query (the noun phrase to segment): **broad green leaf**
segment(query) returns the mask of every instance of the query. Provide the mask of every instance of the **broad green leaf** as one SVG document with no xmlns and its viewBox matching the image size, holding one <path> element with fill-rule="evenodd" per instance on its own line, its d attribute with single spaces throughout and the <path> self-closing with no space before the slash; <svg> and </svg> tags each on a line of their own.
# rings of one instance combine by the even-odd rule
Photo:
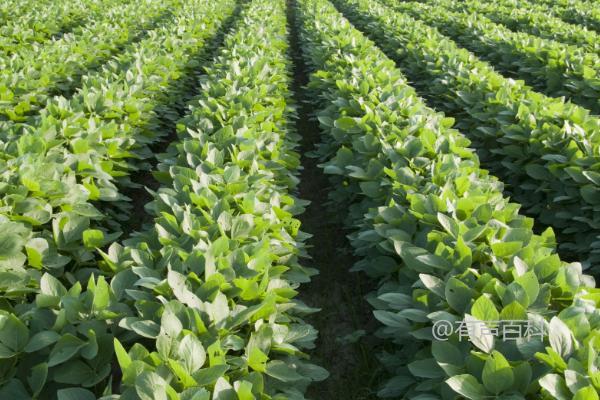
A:
<svg viewBox="0 0 600 400">
<path fill-rule="evenodd" d="M 53 331 L 43 331 L 37 333 L 32 337 L 30 339 L 24 349 L 25 352 L 30 353 L 38 351 L 50 345 L 55 343 L 59 340 L 61 336 L 57 333 Z"/>
<path fill-rule="evenodd" d="M 88 248 L 92 248 L 101 247 L 104 243 L 105 237 L 104 239 L 104 234 L 102 231 L 95 229 L 86 229 L 83 233 L 83 240 L 84 246 Z"/>
<path fill-rule="evenodd" d="M 501 353 L 493 350 L 486 360 L 482 375 L 483 383 L 486 389 L 490 392 L 497 395 L 510 389 L 514 382 L 514 377 L 512 369 L 508 362 Z"/>
<path fill-rule="evenodd" d="M 82 340 L 70 334 L 66 334 L 57 341 L 52 350 L 49 357 L 48 366 L 51 367 L 58 365 L 72 358 L 86 343 Z"/>
<path fill-rule="evenodd" d="M 500 316 L 493 302 L 486 296 L 482 295 L 475 301 L 471 308 L 471 314 L 476 318 L 481 321 L 498 321 Z"/>
<path fill-rule="evenodd" d="M 566 386 L 564 379 L 560 376 L 556 374 L 548 374 L 539 379 L 540 386 L 548 391 L 555 399 L 560 400 L 572 400 L 572 395 Z"/>
<path fill-rule="evenodd" d="M 503 308 L 500 313 L 500 319 L 504 321 L 520 321 L 527 320 L 527 313 L 525 308 L 518 302 L 514 301 Z"/>
<path fill-rule="evenodd" d="M 283 362 L 278 360 L 267 362 L 267 366 L 265 372 L 268 375 L 280 381 L 288 383 L 297 381 L 303 378 L 292 367 Z"/>
<path fill-rule="evenodd" d="M 61 282 L 53 276 L 46 272 L 42 277 L 40 281 L 40 287 L 41 293 L 47 295 L 56 297 L 61 298 L 67 294 L 67 290 Z"/>
<path fill-rule="evenodd" d="M 437 214 L 437 218 L 440 223 L 444 228 L 453 238 L 457 238 L 459 231 L 459 227 L 456 221 L 450 217 L 442 213 L 438 212 Z"/>
<path fill-rule="evenodd" d="M 68 388 L 66 389 L 62 389 L 57 391 L 58 400 L 95 400 L 96 396 L 90 391 L 85 389 L 79 388 Z"/>
<path fill-rule="evenodd" d="M 10 258 L 14 256 L 21 251 L 24 243 L 23 239 L 19 235 L 12 233 L 6 232 L 2 232 L 0 235 L 0 260 L 5 260 Z"/>
<path fill-rule="evenodd" d="M 29 372 L 27 379 L 27 381 L 32 392 L 37 396 L 45 385 L 48 373 L 48 365 L 45 363 L 40 363 L 32 368 Z"/>
<path fill-rule="evenodd" d="M 527 389 L 531 383 L 532 373 L 532 369 L 528 361 L 524 361 L 517 365 L 512 370 L 514 378 L 514 383 L 513 385 L 514 389 L 519 391 L 523 393 L 527 392 Z"/>
<path fill-rule="evenodd" d="M 218 365 L 211 367 L 207 368 L 203 368 L 196 372 L 193 376 L 199 386 L 204 386 L 211 385 L 216 382 L 219 377 L 223 376 L 228 369 L 229 369 L 229 365 Z"/>
<path fill-rule="evenodd" d="M 571 331 L 565 323 L 557 317 L 553 317 L 550 322 L 549 327 L 549 341 L 552 347 L 552 349 L 565 358 L 569 357 L 574 349 L 573 337 Z"/>
<path fill-rule="evenodd" d="M 467 374 L 453 376 L 445 381 L 456 393 L 457 393 L 469 399 L 474 400 L 479 400 L 488 396 L 489 396 L 483 385 L 478 382 L 476 378 L 471 375 Z"/>
<path fill-rule="evenodd" d="M 23 350 L 29 341 L 29 331 L 23 322 L 13 314 L 4 313 L 0 315 L 0 343 L 15 352 L 19 352 Z"/>
<path fill-rule="evenodd" d="M 524 289 L 527 294 L 529 301 L 529 305 L 535 302 L 538 296 L 540 289 L 538 279 L 533 271 L 529 271 L 515 279 L 515 282 L 519 284 Z"/>
<path fill-rule="evenodd" d="M 425 378 L 440 378 L 444 376 L 444 372 L 439 366 L 433 358 L 413 361 L 407 365 L 411 373 L 415 376 Z"/>
<path fill-rule="evenodd" d="M 445 291 L 445 296 L 448 303 L 454 310 L 460 313 L 465 312 L 470 304 L 472 299 L 473 293 L 472 289 L 458 279 L 452 277 L 446 282 Z"/>
<path fill-rule="evenodd" d="M 573 398 L 573 400 L 598 400 L 599 398 L 598 394 L 596 390 L 593 386 L 588 386 L 578 390 Z"/>
<path fill-rule="evenodd" d="M 206 353 L 200 341 L 192 334 L 187 334 L 181 341 L 179 345 L 178 352 L 180 360 L 182 360 L 184 366 L 187 372 L 191 375 L 203 366 L 206 360 Z"/>
<path fill-rule="evenodd" d="M 269 358 L 266 354 L 261 351 L 259 347 L 253 347 L 250 352 L 248 359 L 248 366 L 254 370 L 260 372 L 266 372 L 266 364 Z"/>
<path fill-rule="evenodd" d="M 444 282 L 440 279 L 432 275 L 424 274 L 418 274 L 421 281 L 427 288 L 440 297 L 443 298 L 445 297 L 445 286 Z"/>
<path fill-rule="evenodd" d="M 335 121 L 334 126 L 344 131 L 349 131 L 354 128 L 356 127 L 356 123 L 354 119 L 350 117 L 340 117 Z"/>
<path fill-rule="evenodd" d="M 124 370 L 128 368 L 132 361 L 132 359 L 131 358 L 117 338 L 114 338 L 114 347 L 118 362 L 121 369 Z"/>
<path fill-rule="evenodd" d="M 468 314 L 465 314 L 464 321 L 466 325 L 468 333 L 469 339 L 475 346 L 481 350 L 486 353 L 490 353 L 494 347 L 494 335 L 486 329 L 485 324 L 481 321 L 474 317 Z"/>
<path fill-rule="evenodd" d="M 135 388 L 140 400 L 168 400 L 167 391 L 166 387 L 168 386 L 167 382 L 162 377 L 155 373 L 147 371 L 143 371 L 135 380 Z"/>
<path fill-rule="evenodd" d="M 510 242 L 499 242 L 491 244 L 492 252 L 493 250 L 494 255 L 501 258 L 505 258 L 516 254 L 523 246 L 522 242 L 518 241 L 514 241 Z"/>
</svg>

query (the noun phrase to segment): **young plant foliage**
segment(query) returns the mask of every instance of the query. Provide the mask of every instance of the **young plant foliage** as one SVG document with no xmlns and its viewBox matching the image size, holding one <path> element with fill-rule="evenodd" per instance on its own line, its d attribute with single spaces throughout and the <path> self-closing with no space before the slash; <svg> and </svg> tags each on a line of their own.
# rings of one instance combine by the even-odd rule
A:
<svg viewBox="0 0 600 400">
<path fill-rule="evenodd" d="M 380 357 L 393 376 L 379 392 L 380 397 L 416 399 L 429 398 L 444 399 L 467 398 L 560 399 L 558 392 L 564 388 L 570 396 L 596 395 L 598 315 L 598 292 L 591 277 L 582 274 L 581 265 L 563 263 L 556 254 L 552 230 L 536 235 L 532 230 L 533 220 L 518 214 L 519 207 L 502 195 L 502 184 L 482 169 L 466 138 L 451 127 L 454 121 L 427 108 L 389 58 L 357 31 L 326 0 L 310 0 L 299 3 L 299 24 L 306 58 L 313 68 L 310 85 L 324 136 L 320 151 L 325 171 L 331 175 L 335 190 L 332 199 L 340 210 L 349 207 L 348 221 L 355 231 L 350 238 L 356 254 L 363 258 L 354 267 L 380 282 L 377 291 L 368 297 L 382 326 L 379 333 L 395 350 Z M 550 333 L 541 340 L 503 341 L 484 333 L 483 328 L 469 329 L 466 339 L 455 331 L 444 340 L 435 340 L 432 329 L 435 321 L 492 323 L 497 319 L 526 320 Z M 337 3 L 355 19 L 353 9 L 368 14 L 373 2 L 358 0 Z M 575 385 L 570 385 L 574 376 L 581 380 Z"/>
</svg>

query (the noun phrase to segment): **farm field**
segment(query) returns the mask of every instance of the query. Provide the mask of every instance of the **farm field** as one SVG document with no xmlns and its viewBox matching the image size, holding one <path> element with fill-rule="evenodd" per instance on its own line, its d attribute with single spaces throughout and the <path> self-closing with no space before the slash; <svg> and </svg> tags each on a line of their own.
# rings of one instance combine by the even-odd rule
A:
<svg viewBox="0 0 600 400">
<path fill-rule="evenodd" d="M 593 0 L 145 0 L 5 0 L 0 5 L 0 400 L 321 400 L 410 399 L 600 400 L 600 179 L 600 3 Z"/>
</svg>

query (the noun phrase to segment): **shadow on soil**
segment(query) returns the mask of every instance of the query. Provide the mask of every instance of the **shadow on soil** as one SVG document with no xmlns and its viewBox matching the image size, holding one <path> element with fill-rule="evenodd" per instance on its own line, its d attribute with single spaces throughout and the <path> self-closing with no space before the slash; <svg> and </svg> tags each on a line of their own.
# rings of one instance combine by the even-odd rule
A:
<svg viewBox="0 0 600 400">
<path fill-rule="evenodd" d="M 311 359 L 329 371 L 330 376 L 327 380 L 312 385 L 307 394 L 309 398 L 321 400 L 353 400 L 372 399 L 376 397 L 374 392 L 380 373 L 375 355 L 376 340 L 372 334 L 377 325 L 368 303 L 364 300 L 364 296 L 373 289 L 372 284 L 362 275 L 348 271 L 357 260 L 351 253 L 351 249 L 346 236 L 349 232 L 342 227 L 339 215 L 326 205 L 330 185 L 327 177 L 318 165 L 319 161 L 309 155 L 320 141 L 321 132 L 310 105 L 307 91 L 304 87 L 308 82 L 309 77 L 299 44 L 298 33 L 295 22 L 295 1 L 288 0 L 288 26 L 291 49 L 291 56 L 294 61 L 293 76 L 293 89 L 298 110 L 296 128 L 301 137 L 300 150 L 303 169 L 300 176 L 299 197 L 311 202 L 304 213 L 299 216 L 302 223 L 302 230 L 314 236 L 308 242 L 310 258 L 306 263 L 320 271 L 310 283 L 302 286 L 299 297 L 310 306 L 320 308 L 320 312 L 314 314 L 306 319 L 320 332 L 315 348 L 311 353 Z M 360 330 L 368 333 L 355 343 L 345 338 Z"/>
</svg>

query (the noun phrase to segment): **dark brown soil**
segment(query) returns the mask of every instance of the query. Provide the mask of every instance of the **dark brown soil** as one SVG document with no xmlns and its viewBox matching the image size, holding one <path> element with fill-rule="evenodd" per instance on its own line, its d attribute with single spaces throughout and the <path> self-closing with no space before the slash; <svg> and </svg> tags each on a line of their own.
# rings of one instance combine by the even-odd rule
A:
<svg viewBox="0 0 600 400">
<path fill-rule="evenodd" d="M 375 358 L 373 330 L 376 325 L 369 305 L 363 298 L 372 288 L 372 284 L 362 275 L 348 271 L 357 260 L 353 255 L 346 236 L 347 232 L 340 222 L 339 213 L 345 214 L 345 209 L 336 212 L 325 206 L 330 185 L 327 177 L 318 165 L 319 161 L 309 155 L 320 141 L 321 132 L 308 100 L 307 92 L 304 88 L 309 78 L 299 45 L 295 23 L 294 0 L 288 0 L 288 20 L 292 57 L 294 61 L 293 85 L 299 116 L 295 127 L 302 137 L 300 149 L 303 169 L 300 176 L 299 197 L 311 202 L 304 213 L 299 217 L 302 223 L 302 230 L 314 236 L 308 242 L 311 259 L 304 263 L 319 270 L 320 274 L 312 278 L 312 282 L 301 287 L 299 297 L 310 306 L 320 308 L 319 312 L 306 319 L 320 332 L 315 348 L 311 353 L 312 360 L 329 371 L 330 377 L 325 381 L 313 384 L 306 395 L 310 398 L 321 400 L 348 400 L 371 399 L 376 397 L 374 392 L 379 373 Z M 356 344 L 343 339 L 359 330 L 367 332 Z"/>
</svg>

